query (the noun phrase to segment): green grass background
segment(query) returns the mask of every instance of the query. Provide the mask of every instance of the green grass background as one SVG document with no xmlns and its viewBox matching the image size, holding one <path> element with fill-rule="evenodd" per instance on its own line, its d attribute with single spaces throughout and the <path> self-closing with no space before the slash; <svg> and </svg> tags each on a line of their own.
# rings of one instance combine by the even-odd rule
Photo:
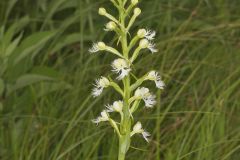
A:
<svg viewBox="0 0 240 160">
<path fill-rule="evenodd" d="M 90 120 L 98 116 L 104 105 L 120 98 L 110 89 L 105 90 L 103 95 L 96 99 L 91 97 L 91 89 L 95 79 L 102 75 L 108 75 L 111 69 L 110 64 L 115 57 L 105 53 L 90 55 L 87 50 L 94 41 L 103 40 L 109 44 L 116 45 L 114 35 L 103 32 L 103 28 L 107 20 L 97 14 L 98 7 L 103 6 L 112 13 L 117 13 L 107 0 L 0 0 L 0 86 L 0 119 L 0 160 L 115 160 L 118 148 L 117 138 L 110 126 L 104 123 L 96 127 Z M 140 6 L 143 12 L 131 32 L 135 33 L 138 28 L 146 27 L 157 31 L 157 46 L 160 52 L 156 54 L 143 53 L 141 57 L 135 66 L 134 71 L 139 76 L 152 69 L 159 71 L 167 85 L 162 95 L 150 85 L 152 91 L 157 92 L 158 102 L 157 106 L 151 110 L 141 108 L 136 115 L 136 120 L 140 120 L 143 124 L 144 128 L 152 134 L 149 145 L 139 135 L 133 138 L 132 145 L 127 156 L 127 160 L 240 160 L 240 15 L 240 0 L 140 0 Z M 2 56 L 7 52 L 9 56 Z"/>
</svg>

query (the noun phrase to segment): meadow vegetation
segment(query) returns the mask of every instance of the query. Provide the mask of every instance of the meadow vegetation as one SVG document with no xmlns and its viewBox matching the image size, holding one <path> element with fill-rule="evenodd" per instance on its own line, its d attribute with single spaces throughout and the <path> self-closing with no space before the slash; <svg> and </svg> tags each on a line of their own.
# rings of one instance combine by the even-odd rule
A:
<svg viewBox="0 0 240 160">
<path fill-rule="evenodd" d="M 91 95 L 91 91 L 95 78 L 109 73 L 113 57 L 105 54 L 90 55 L 88 50 L 92 43 L 100 39 L 115 45 L 118 39 L 112 40 L 112 36 L 103 31 L 103 27 L 108 21 L 96 14 L 99 7 L 103 6 L 113 13 L 117 12 L 107 0 L 35 0 L 0 0 L 0 7 L 0 160 L 115 160 L 118 152 L 118 139 L 109 125 L 101 124 L 97 127 L 91 122 L 111 99 L 118 99 L 119 95 L 110 89 L 105 91 L 101 97 L 94 99 Z M 140 6 L 143 12 L 135 25 L 136 30 L 146 26 L 157 31 L 156 41 L 159 52 L 152 55 L 141 54 L 141 59 L 136 64 L 134 70 L 139 75 L 143 75 L 149 70 L 153 69 L 159 72 L 166 84 L 164 91 L 157 94 L 157 105 L 151 110 L 142 107 L 136 114 L 136 120 L 140 120 L 144 126 L 151 134 L 150 143 L 146 144 L 142 137 L 135 136 L 126 160 L 239 160 L 240 154 L 240 21 L 240 0 L 141 0 Z M 153 88 L 155 84 L 150 84 L 148 88 Z"/>
</svg>

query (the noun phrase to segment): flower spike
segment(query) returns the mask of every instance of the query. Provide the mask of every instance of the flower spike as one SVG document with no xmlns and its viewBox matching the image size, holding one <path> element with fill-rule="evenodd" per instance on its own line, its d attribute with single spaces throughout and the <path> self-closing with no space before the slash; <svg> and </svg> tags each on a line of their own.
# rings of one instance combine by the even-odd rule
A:
<svg viewBox="0 0 240 160">
<path fill-rule="evenodd" d="M 112 87 L 121 97 L 122 101 L 115 101 L 111 104 L 106 105 L 105 108 L 97 118 L 92 120 L 92 122 L 98 124 L 98 123 L 107 121 L 113 128 L 119 139 L 119 150 L 118 159 L 124 160 L 131 144 L 131 137 L 136 134 L 140 134 L 148 143 L 150 134 L 143 128 L 141 122 L 134 123 L 134 114 L 140 107 L 142 100 L 147 108 L 151 108 L 157 103 L 156 96 L 149 91 L 149 89 L 141 86 L 146 80 L 154 81 L 157 88 L 164 89 L 165 85 L 157 71 L 151 71 L 139 78 L 133 74 L 131 74 L 134 63 L 137 58 L 140 58 L 139 55 L 143 50 L 148 49 L 153 53 L 158 52 L 156 45 L 153 41 L 156 36 L 156 32 L 148 29 L 139 29 L 137 33 L 132 37 L 131 29 L 134 23 L 142 11 L 138 6 L 139 0 L 109 0 L 117 10 L 119 14 L 115 16 L 110 13 L 103 7 L 99 8 L 98 13 L 106 18 L 110 21 L 105 25 L 104 30 L 108 32 L 114 32 L 115 36 L 112 42 L 117 43 L 118 47 L 116 48 L 108 45 L 103 42 L 98 42 L 93 44 L 92 48 L 88 49 L 90 53 L 95 53 L 101 51 L 108 52 L 112 54 L 116 57 L 111 64 L 112 71 L 117 75 L 116 80 L 123 80 L 119 84 L 113 80 L 110 76 L 97 79 L 92 92 L 93 97 L 99 96 L 105 88 Z M 109 114 L 115 112 L 118 114 L 112 114 L 120 117 L 118 122 L 111 118 Z"/>
</svg>

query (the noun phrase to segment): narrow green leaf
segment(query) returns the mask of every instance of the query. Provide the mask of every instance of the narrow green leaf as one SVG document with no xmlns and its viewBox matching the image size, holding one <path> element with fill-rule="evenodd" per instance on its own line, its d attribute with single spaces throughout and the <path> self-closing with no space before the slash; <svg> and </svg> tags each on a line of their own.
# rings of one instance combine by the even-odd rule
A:
<svg viewBox="0 0 240 160">
<path fill-rule="evenodd" d="M 5 22 L 6 22 L 15 4 L 16 4 L 17 0 L 9 0 L 8 5 L 8 7 L 6 11 L 5 18 Z"/>
<path fill-rule="evenodd" d="M 71 34 L 67 36 L 66 36 L 59 40 L 59 41 L 53 49 L 51 50 L 52 52 L 53 53 L 63 48 L 64 47 L 69 45 L 80 41 L 81 35 L 82 34 L 76 33 L 72 34 Z"/>
<path fill-rule="evenodd" d="M 19 36 L 7 47 L 5 52 L 4 55 L 5 56 L 7 57 L 11 55 L 19 43 L 22 37 L 22 34 Z"/>
<path fill-rule="evenodd" d="M 19 90 L 17 89 L 23 88 L 30 85 L 44 81 L 53 81 L 56 79 L 47 76 L 32 74 L 27 74 L 29 75 L 24 75 L 18 78 L 16 82 L 13 86 L 9 86 L 8 89 L 8 93 L 6 94 L 9 94 L 14 91 Z"/>
<path fill-rule="evenodd" d="M 12 25 L 9 28 L 4 35 L 3 40 L 4 46 L 8 46 L 11 42 L 15 34 L 22 30 L 29 22 L 29 18 L 30 17 L 26 16 L 22 18 L 17 21 Z"/>
<path fill-rule="evenodd" d="M 37 66 L 33 68 L 31 72 L 31 74 L 43 75 L 51 78 L 59 79 L 61 75 L 60 73 L 52 68 L 44 66 Z"/>
</svg>

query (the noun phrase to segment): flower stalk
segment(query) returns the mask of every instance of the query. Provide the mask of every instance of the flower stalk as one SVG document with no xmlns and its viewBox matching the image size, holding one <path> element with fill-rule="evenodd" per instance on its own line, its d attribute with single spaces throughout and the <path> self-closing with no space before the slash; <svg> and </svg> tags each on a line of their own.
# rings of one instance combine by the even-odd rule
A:
<svg viewBox="0 0 240 160">
<path fill-rule="evenodd" d="M 104 89 L 111 87 L 118 93 L 120 94 L 122 100 L 116 101 L 111 105 L 107 105 L 105 110 L 103 110 L 98 118 L 93 120 L 94 123 L 107 122 L 112 126 L 119 139 L 119 143 L 118 160 L 124 160 L 131 144 L 131 138 L 136 134 L 141 134 L 148 143 L 150 134 L 143 129 L 141 122 L 134 123 L 133 113 L 139 109 L 142 101 L 144 102 L 146 108 L 152 108 L 156 103 L 155 96 L 150 92 L 148 88 L 140 87 L 145 81 L 154 81 L 158 89 L 163 89 L 165 85 L 158 73 L 155 71 L 151 71 L 135 81 L 135 82 L 131 79 L 133 62 L 138 58 L 140 53 L 145 49 L 149 49 L 153 53 L 157 52 L 155 45 L 150 41 L 154 40 L 156 33 L 154 31 L 143 29 L 139 29 L 135 37 L 131 40 L 129 40 L 129 32 L 137 18 L 141 13 L 141 9 L 135 6 L 138 4 L 138 0 L 110 0 L 112 3 L 119 11 L 119 16 L 116 18 L 105 10 L 107 9 L 101 7 L 98 12 L 101 15 L 112 20 L 105 25 L 105 31 L 115 31 L 119 39 L 119 43 L 121 44 L 121 51 L 107 45 L 103 42 L 95 43 L 89 52 L 94 53 L 101 51 L 106 51 L 112 53 L 118 57 L 112 63 L 112 71 L 119 75 L 115 78 L 123 83 L 123 88 L 122 88 L 110 78 L 102 77 L 96 80 L 95 88 L 93 89 L 92 93 L 94 97 L 100 96 Z M 110 117 L 110 112 L 115 112 L 119 113 L 121 121 L 117 122 Z"/>
</svg>

